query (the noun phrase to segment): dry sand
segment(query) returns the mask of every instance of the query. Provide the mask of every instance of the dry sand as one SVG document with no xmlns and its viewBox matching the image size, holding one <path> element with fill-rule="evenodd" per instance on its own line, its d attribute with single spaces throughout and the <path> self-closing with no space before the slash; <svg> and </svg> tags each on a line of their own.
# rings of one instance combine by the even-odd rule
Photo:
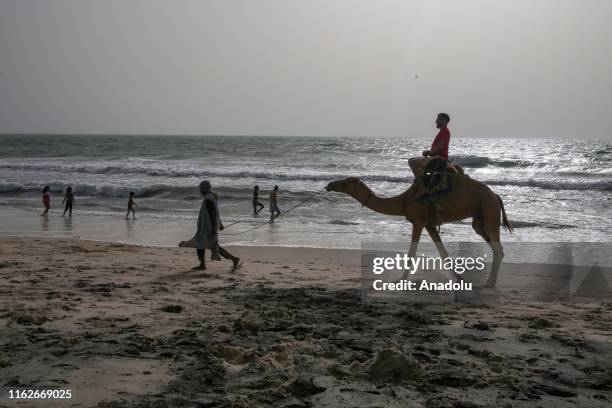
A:
<svg viewBox="0 0 612 408">
<path fill-rule="evenodd" d="M 610 301 L 533 302 L 514 296 L 491 305 L 398 301 L 362 302 L 360 292 L 360 256 L 358 251 L 284 248 L 229 248 L 244 261 L 244 267 L 231 274 L 229 262 L 208 262 L 208 271 L 190 271 L 196 260 L 193 250 L 141 247 L 91 241 L 0 237 L 0 368 L 1 406 L 146 407 L 524 407 L 610 407 L 612 403 L 612 305 Z M 9 388 L 71 389 L 72 400 L 19 401 L 7 399 Z M 529 266 L 515 266 L 515 273 L 529 274 Z"/>
</svg>

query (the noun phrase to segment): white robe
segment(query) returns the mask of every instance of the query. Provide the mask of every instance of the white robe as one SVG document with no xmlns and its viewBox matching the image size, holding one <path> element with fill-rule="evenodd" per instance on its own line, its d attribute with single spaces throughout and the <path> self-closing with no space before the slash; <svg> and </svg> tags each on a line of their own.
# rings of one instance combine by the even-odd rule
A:
<svg viewBox="0 0 612 408">
<path fill-rule="evenodd" d="M 179 243 L 179 247 L 187 247 L 201 249 L 207 249 L 216 250 L 218 245 L 218 235 L 217 231 L 213 229 L 213 224 L 206 206 L 206 201 L 209 200 L 213 203 L 217 217 L 217 228 L 219 224 L 219 214 L 216 199 L 212 193 L 208 193 L 204 196 L 197 221 L 197 230 L 194 236 L 190 240 Z"/>
</svg>

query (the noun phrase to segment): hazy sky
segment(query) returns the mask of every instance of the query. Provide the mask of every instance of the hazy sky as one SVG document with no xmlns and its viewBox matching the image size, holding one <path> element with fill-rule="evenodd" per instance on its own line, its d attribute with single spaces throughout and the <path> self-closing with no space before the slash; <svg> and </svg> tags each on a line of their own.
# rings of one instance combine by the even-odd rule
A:
<svg viewBox="0 0 612 408">
<path fill-rule="evenodd" d="M 0 133 L 102 133 L 432 137 L 435 130 L 434 121 L 437 111 L 450 112 L 454 137 L 557 137 L 612 138 L 612 0 L 433 0 L 413 1 L 367 0 L 221 0 L 217 1 L 145 0 L 0 0 Z"/>
</svg>

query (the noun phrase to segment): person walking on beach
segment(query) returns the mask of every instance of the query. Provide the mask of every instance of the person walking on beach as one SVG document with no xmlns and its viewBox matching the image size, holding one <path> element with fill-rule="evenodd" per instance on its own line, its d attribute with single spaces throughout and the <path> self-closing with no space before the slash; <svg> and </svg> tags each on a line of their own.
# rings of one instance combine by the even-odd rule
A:
<svg viewBox="0 0 612 408">
<path fill-rule="evenodd" d="M 269 197 L 270 201 L 270 211 L 271 215 L 270 222 L 273 223 L 275 219 L 279 216 L 280 216 L 281 212 L 278 206 L 278 201 L 277 203 L 278 195 L 278 187 L 279 186 L 275 185 L 272 192 L 271 192 Z"/>
<path fill-rule="evenodd" d="M 259 186 L 255 184 L 253 191 L 253 203 L 252 201 L 253 206 L 254 216 L 257 216 L 260 211 L 264 208 L 264 206 L 258 199 L 259 190 Z"/>
<path fill-rule="evenodd" d="M 50 187 L 46 185 L 43 189 L 43 204 L 45 208 L 44 212 L 40 215 L 47 215 L 48 212 L 50 208 Z"/>
<path fill-rule="evenodd" d="M 129 197 L 127 207 L 127 213 L 125 217 L 127 219 L 130 213 L 131 212 L 132 212 L 134 221 L 136 219 L 135 212 L 135 208 L 133 207 L 137 207 L 137 205 L 134 200 L 134 196 L 135 194 L 132 190 L 129 194 Z"/>
<path fill-rule="evenodd" d="M 63 215 L 64 217 L 67 211 L 68 213 L 69 211 L 69 216 L 72 216 L 72 212 L 73 206 L 75 202 L 74 196 L 72 192 L 72 187 L 68 187 L 64 196 L 62 203 L 63 205 L 65 202 L 65 209 Z"/>
<path fill-rule="evenodd" d="M 212 196 L 213 196 L 215 208 L 217 209 L 217 214 L 216 212 L 218 229 L 220 231 L 224 230 L 224 227 L 221 220 L 219 210 L 218 212 L 219 204 L 218 196 L 215 192 L 211 192 Z M 221 258 L 219 254 L 219 246 L 217 241 L 217 245 L 215 248 L 211 249 L 211 257 L 210 259 L 215 261 L 219 261 L 222 259 Z"/>
<path fill-rule="evenodd" d="M 205 249 L 210 249 L 214 255 L 216 251 L 223 257 L 232 261 L 233 265 L 232 272 L 241 266 L 239 258 L 234 256 L 218 244 L 218 230 L 224 230 L 220 221 L 216 196 L 211 191 L 211 185 L 209 181 L 205 180 L 200 183 L 199 188 L 201 194 L 203 198 L 197 222 L 197 230 L 195 236 L 188 241 L 183 241 L 179 243 L 179 247 L 187 247 L 196 248 L 196 253 L 199 260 L 200 264 L 191 270 L 206 270 L 205 257 Z"/>
</svg>

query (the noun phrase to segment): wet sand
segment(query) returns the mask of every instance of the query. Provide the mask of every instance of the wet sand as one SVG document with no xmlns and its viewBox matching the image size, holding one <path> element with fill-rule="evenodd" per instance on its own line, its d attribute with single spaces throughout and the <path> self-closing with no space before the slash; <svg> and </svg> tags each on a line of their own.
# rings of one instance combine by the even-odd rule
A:
<svg viewBox="0 0 612 408">
<path fill-rule="evenodd" d="M 231 262 L 209 262 L 207 271 L 190 271 L 197 261 L 193 250 L 144 247 L 70 239 L 0 237 L 0 368 L 1 406 L 148 407 L 524 407 L 609 407 L 612 402 L 612 299 L 542 303 L 529 300 L 517 293 L 494 304 L 360 301 L 360 251 L 265 247 L 227 248 L 245 262 L 242 268 L 231 274 Z M 8 400 L 8 389 L 71 389 L 72 400 Z M 530 275 L 530 265 L 514 265 L 501 272 Z"/>
</svg>

